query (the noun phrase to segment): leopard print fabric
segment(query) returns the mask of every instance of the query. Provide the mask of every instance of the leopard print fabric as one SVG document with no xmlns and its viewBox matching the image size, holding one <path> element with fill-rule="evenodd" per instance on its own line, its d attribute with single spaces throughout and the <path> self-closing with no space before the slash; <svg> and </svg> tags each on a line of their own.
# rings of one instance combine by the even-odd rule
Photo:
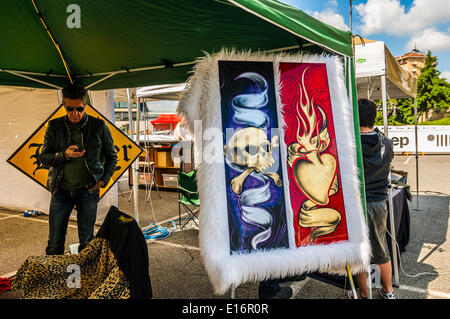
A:
<svg viewBox="0 0 450 319">
<path fill-rule="evenodd" d="M 94 238 L 89 245 L 78 254 L 70 255 L 42 256 L 29 256 L 19 269 L 12 285 L 12 289 L 20 291 L 22 299 L 130 299 L 130 286 L 124 274 L 118 266 L 117 261 L 111 251 L 107 240 L 100 238 Z"/>
</svg>

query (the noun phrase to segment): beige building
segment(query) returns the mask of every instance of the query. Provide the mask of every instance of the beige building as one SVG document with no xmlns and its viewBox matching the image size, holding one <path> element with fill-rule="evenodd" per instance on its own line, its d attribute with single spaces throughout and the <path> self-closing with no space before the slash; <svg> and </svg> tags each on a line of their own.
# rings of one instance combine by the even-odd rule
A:
<svg viewBox="0 0 450 319">
<path fill-rule="evenodd" d="M 415 49 L 410 52 L 401 56 L 395 58 L 403 69 L 408 71 L 412 73 L 413 75 L 418 76 L 421 74 L 420 69 L 424 67 L 426 55 L 420 53 L 418 50 Z"/>
<path fill-rule="evenodd" d="M 421 74 L 420 69 L 424 67 L 425 63 L 426 55 L 422 54 L 414 48 L 411 52 L 395 58 L 403 69 L 409 71 L 418 77 Z M 432 111 L 426 112 L 419 116 L 419 122 L 428 121 L 438 120 L 442 118 L 450 116 L 450 108 L 446 111 L 440 111 L 442 112 Z"/>
</svg>

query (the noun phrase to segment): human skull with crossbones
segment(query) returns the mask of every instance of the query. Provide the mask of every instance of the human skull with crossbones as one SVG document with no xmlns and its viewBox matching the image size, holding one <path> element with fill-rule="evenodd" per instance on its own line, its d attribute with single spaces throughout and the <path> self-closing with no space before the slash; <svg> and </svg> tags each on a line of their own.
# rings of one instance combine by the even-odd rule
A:
<svg viewBox="0 0 450 319">
<path fill-rule="evenodd" d="M 266 172 L 275 162 L 272 155 L 272 148 L 279 146 L 278 136 L 273 136 L 271 142 L 269 142 L 267 135 L 263 130 L 255 127 L 248 127 L 239 130 L 234 133 L 224 148 L 225 155 L 228 160 L 234 164 L 244 169 L 242 173 L 231 181 L 232 191 L 236 194 L 240 194 L 242 191 L 242 186 L 246 178 L 254 171 L 270 177 L 279 188 L 282 184 L 279 174 Z"/>
</svg>

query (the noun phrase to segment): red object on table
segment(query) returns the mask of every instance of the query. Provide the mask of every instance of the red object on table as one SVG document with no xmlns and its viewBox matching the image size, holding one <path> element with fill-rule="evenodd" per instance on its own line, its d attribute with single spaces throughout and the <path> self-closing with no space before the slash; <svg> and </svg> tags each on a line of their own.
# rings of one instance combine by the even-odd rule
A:
<svg viewBox="0 0 450 319">
<path fill-rule="evenodd" d="M 162 114 L 156 119 L 151 121 L 152 124 L 158 124 L 169 123 L 167 124 L 173 123 L 177 123 L 183 120 L 182 119 L 182 118 L 176 114 Z"/>
<path fill-rule="evenodd" d="M 179 116 L 175 114 L 162 114 L 156 119 L 151 121 L 151 123 L 153 127 L 153 133 L 170 130 L 170 133 L 173 134 L 177 124 L 183 119 Z"/>
</svg>

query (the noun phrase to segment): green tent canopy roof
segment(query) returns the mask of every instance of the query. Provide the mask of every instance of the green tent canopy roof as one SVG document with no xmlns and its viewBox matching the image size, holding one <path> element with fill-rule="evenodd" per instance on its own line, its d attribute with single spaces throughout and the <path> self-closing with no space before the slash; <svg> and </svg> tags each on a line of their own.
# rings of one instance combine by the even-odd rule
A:
<svg viewBox="0 0 450 319">
<path fill-rule="evenodd" d="M 263 50 L 289 49 L 312 45 L 336 54 L 352 56 L 351 33 L 339 30 L 315 19 L 300 10 L 278 1 L 266 0 L 164 0 L 155 1 L 126 0 L 33 0 L 56 43 L 57 43 L 75 81 L 93 90 L 144 86 L 158 84 L 185 82 L 195 60 L 206 52 L 212 53 L 224 48 Z M 59 52 L 40 20 L 32 0 L 2 0 L 0 38 L 3 44 L 0 53 L 0 85 L 8 85 L 34 87 L 61 87 L 70 82 Z M 67 21 L 71 22 L 74 12 L 67 9 L 72 3 L 79 6 L 80 28 L 68 28 Z"/>
</svg>

